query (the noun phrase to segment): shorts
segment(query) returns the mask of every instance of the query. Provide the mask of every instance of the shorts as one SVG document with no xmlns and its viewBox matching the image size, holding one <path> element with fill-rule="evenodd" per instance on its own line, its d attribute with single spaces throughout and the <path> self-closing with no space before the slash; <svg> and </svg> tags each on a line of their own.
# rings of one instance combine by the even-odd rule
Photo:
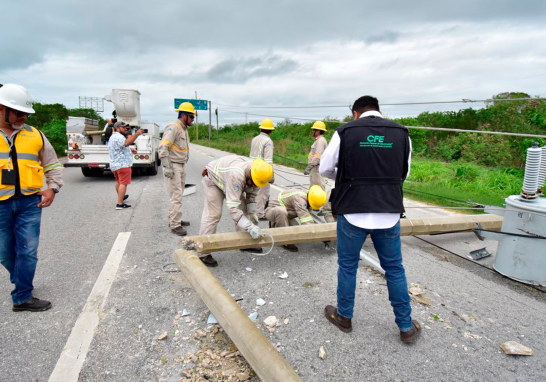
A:
<svg viewBox="0 0 546 382">
<path fill-rule="evenodd" d="M 128 167 L 126 168 L 121 168 L 115 171 L 113 171 L 115 178 L 118 183 L 123 185 L 127 185 L 131 184 L 131 180 L 132 168 Z"/>
</svg>

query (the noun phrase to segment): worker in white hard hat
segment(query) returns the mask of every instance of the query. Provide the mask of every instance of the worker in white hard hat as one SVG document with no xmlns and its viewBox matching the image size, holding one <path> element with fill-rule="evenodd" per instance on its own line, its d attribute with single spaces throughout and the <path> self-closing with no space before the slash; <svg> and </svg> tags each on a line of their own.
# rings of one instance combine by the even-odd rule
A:
<svg viewBox="0 0 546 382">
<path fill-rule="evenodd" d="M 169 210 L 168 214 L 169 226 L 172 233 L 180 236 L 184 236 L 188 233 L 183 227 L 191 225 L 189 221 L 183 221 L 182 200 L 185 187 L 185 165 L 189 158 L 189 140 L 188 127 L 191 126 L 196 115 L 194 106 L 189 102 L 185 102 L 180 104 L 176 111 L 178 114 L 178 119 L 170 123 L 165 127 L 159 147 L 159 155 L 165 179 L 165 183 L 169 198 Z"/>
<path fill-rule="evenodd" d="M 36 269 L 42 209 L 51 205 L 63 184 L 62 177 L 62 166 L 59 162 L 52 146 L 45 136 L 37 129 L 24 123 L 34 111 L 32 98 L 26 89 L 19 85 L 7 84 L 0 88 L 0 221 L 0 262 L 9 272 L 11 282 L 16 286 L 12 293 L 13 311 L 29 311 L 36 312 L 48 310 L 53 306 L 50 301 L 39 299 L 33 296 L 33 281 Z M 46 179 L 47 188 L 42 192 L 44 175 Z"/>
<path fill-rule="evenodd" d="M 258 190 L 268 184 L 273 175 L 273 166 L 261 159 L 250 161 L 245 157 L 234 155 L 229 155 L 210 162 L 202 172 L 202 183 L 205 194 L 205 203 L 201 220 L 199 235 L 216 234 L 217 225 L 221 218 L 224 198 L 237 231 L 247 231 L 253 239 L 261 238 L 263 234 L 259 228 L 257 215 L 248 211 L 254 211 L 253 206 Z M 210 254 L 199 252 L 199 256 L 206 266 L 213 267 L 219 265 Z M 262 248 L 249 248 L 241 251 L 262 252 Z"/>
<path fill-rule="evenodd" d="M 279 193 L 277 197 L 271 200 L 268 207 L 265 212 L 265 216 L 270 223 L 270 228 L 286 227 L 290 225 L 307 225 L 315 223 L 309 209 L 318 210 L 327 202 L 327 194 L 319 185 L 313 185 L 308 191 L 302 190 L 284 190 Z M 298 252 L 298 248 L 294 243 L 281 246 L 291 252 Z"/>
<path fill-rule="evenodd" d="M 274 145 L 272 139 L 270 138 L 271 134 L 274 130 L 274 126 L 272 120 L 266 117 L 261 123 L 259 127 L 261 133 L 252 139 L 250 153 L 250 159 L 262 159 L 272 165 L 273 163 L 273 157 Z M 256 206 L 257 210 L 255 212 L 260 220 L 266 220 L 264 213 L 270 193 L 270 184 L 268 183 L 267 185 L 259 189 L 256 201 Z M 274 182 L 274 178 L 272 178 L 270 183 Z M 249 213 L 253 213 L 255 211 L 249 211 Z"/>
</svg>

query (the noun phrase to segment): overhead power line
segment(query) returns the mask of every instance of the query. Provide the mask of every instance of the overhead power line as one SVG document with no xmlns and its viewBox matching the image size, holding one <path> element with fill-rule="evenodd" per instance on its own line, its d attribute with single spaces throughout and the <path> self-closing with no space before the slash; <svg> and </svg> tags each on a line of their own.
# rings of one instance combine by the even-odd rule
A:
<svg viewBox="0 0 546 382">
<path fill-rule="evenodd" d="M 546 138 L 546 135 L 539 135 L 518 133 L 502 132 L 482 130 L 472 130 L 456 129 L 437 127 L 409 126 L 404 126 L 409 129 L 429 130 L 449 132 L 460 133 L 468 133 L 487 134 L 494 135 L 515 136 L 519 137 L 542 138 Z M 283 119 L 291 119 L 307 121 L 316 121 L 316 119 L 302 118 L 293 117 L 277 116 L 257 114 L 219 109 L 217 110 L 231 113 L 247 115 L 259 116 L 263 117 Z M 338 124 L 342 124 L 346 122 L 332 121 L 323 121 L 326 123 Z"/>
<path fill-rule="evenodd" d="M 393 106 L 416 105 L 441 104 L 471 103 L 501 102 L 528 101 L 537 101 L 546 100 L 546 98 L 516 98 L 512 99 L 484 99 L 478 100 L 466 99 L 447 101 L 400 102 L 398 103 L 380 103 L 380 106 Z M 259 106 L 237 105 L 231 105 L 216 103 L 216 105 L 227 107 L 254 109 L 304 109 L 327 108 L 344 108 L 348 107 L 351 108 L 351 104 L 343 105 L 320 105 L 298 106 Z"/>
</svg>

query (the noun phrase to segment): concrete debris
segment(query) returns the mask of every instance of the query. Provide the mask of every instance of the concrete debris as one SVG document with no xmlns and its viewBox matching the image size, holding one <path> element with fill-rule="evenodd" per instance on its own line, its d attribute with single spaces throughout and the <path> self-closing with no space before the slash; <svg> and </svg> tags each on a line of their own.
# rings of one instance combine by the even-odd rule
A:
<svg viewBox="0 0 546 382">
<path fill-rule="evenodd" d="M 207 320 L 207 324 L 218 324 L 218 322 L 214 315 L 211 313 L 210 313 Z"/>
<path fill-rule="evenodd" d="M 256 322 L 257 316 L 258 318 L 258 313 L 256 312 L 251 313 L 249 316 L 248 316 L 251 321 Z"/>
<path fill-rule="evenodd" d="M 509 341 L 504 343 L 500 344 L 501 349 L 507 354 L 510 355 L 515 355 L 530 356 L 534 354 L 533 350 L 517 342 L 513 341 Z"/>
<path fill-rule="evenodd" d="M 277 318 L 274 316 L 269 316 L 263 321 L 264 325 L 270 328 L 274 328 L 274 327 L 278 326 L 279 322 Z"/>
<path fill-rule="evenodd" d="M 199 242 L 189 239 L 181 239 L 180 242 L 183 249 L 190 251 L 195 251 L 200 252 L 203 248 L 203 244 Z"/>
<path fill-rule="evenodd" d="M 158 340 L 166 340 L 168 337 L 168 332 L 165 332 L 161 334 L 158 338 Z"/>
<path fill-rule="evenodd" d="M 274 328 L 269 327 L 268 329 L 269 333 L 274 333 L 276 329 Z"/>
<path fill-rule="evenodd" d="M 184 309 L 182 313 L 182 317 L 184 317 L 190 315 L 190 314 L 189 310 L 185 309 Z"/>
<path fill-rule="evenodd" d="M 431 300 L 427 297 L 423 295 L 412 295 L 411 297 L 417 302 L 421 304 L 426 306 L 430 306 L 431 304 Z"/>
<path fill-rule="evenodd" d="M 187 354 L 183 360 L 184 370 L 182 370 L 182 378 L 179 382 L 232 381 L 230 382 L 251 381 L 258 381 L 256 374 L 226 334 L 222 332 L 214 334 L 214 329 L 205 331 L 206 336 L 198 339 L 199 343 L 199 350 L 194 354 Z M 197 332 L 196 330 L 195 337 L 199 337 Z"/>
<path fill-rule="evenodd" d="M 288 276 L 287 272 L 283 272 L 280 276 L 279 274 L 279 278 L 284 279 L 288 278 Z"/>
<path fill-rule="evenodd" d="M 289 324 L 289 320 L 287 317 L 284 321 L 284 324 L 287 325 Z"/>
<path fill-rule="evenodd" d="M 244 268 L 247 270 L 245 271 L 251 272 L 252 270 L 252 268 L 248 267 Z"/>
<path fill-rule="evenodd" d="M 483 338 L 481 336 L 473 334 L 469 332 L 465 332 L 464 335 L 465 338 L 479 339 Z"/>
<path fill-rule="evenodd" d="M 425 293 L 420 287 L 419 284 L 413 283 L 411 283 L 409 289 L 410 294 L 414 296 L 416 296 L 421 295 Z"/>
<path fill-rule="evenodd" d="M 319 358 L 323 359 L 323 360 L 325 359 L 327 355 L 326 356 L 326 352 L 323 346 L 320 346 L 319 351 Z"/>
<path fill-rule="evenodd" d="M 256 301 L 256 305 L 258 306 L 262 306 L 266 303 L 265 302 L 262 298 L 258 298 Z"/>
</svg>

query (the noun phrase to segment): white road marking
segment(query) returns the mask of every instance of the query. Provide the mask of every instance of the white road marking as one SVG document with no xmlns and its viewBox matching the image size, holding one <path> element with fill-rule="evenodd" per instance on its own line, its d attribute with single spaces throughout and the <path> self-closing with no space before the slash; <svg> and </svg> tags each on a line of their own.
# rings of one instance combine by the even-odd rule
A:
<svg viewBox="0 0 546 382">
<path fill-rule="evenodd" d="M 77 382 L 84 362 L 94 336 L 95 330 L 99 324 L 102 311 L 122 258 L 131 234 L 131 232 L 120 232 L 114 244 L 99 276 L 83 309 L 75 324 L 58 361 L 49 379 L 49 382 Z"/>
<path fill-rule="evenodd" d="M 270 187 L 279 191 L 283 191 L 286 190 L 273 184 L 270 184 Z"/>
</svg>

